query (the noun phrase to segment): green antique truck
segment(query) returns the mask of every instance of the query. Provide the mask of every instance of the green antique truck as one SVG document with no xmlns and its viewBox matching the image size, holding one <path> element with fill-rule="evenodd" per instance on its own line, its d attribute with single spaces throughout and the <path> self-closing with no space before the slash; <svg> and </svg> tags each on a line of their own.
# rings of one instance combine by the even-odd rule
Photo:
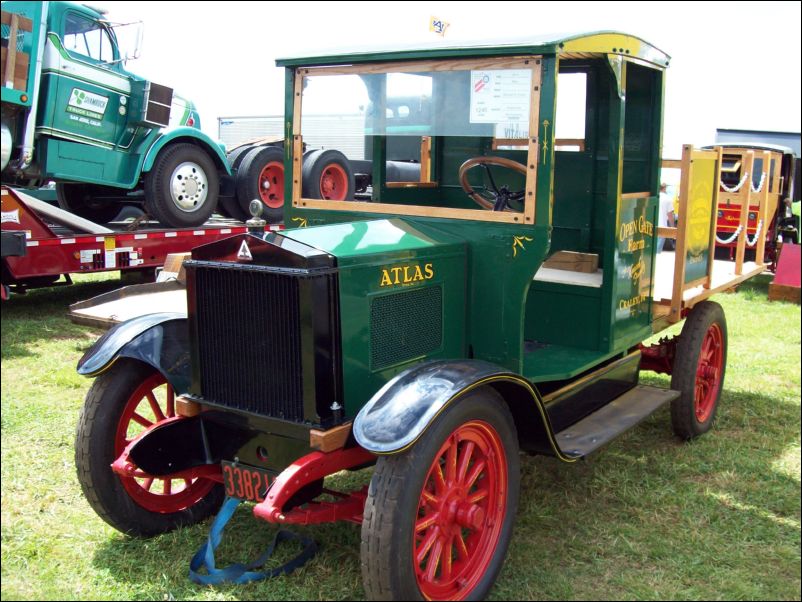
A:
<svg viewBox="0 0 802 602">
<path fill-rule="evenodd" d="M 76 465 L 86 499 L 103 519 L 124 533 L 148 536 L 198 521 L 216 512 L 224 496 L 255 501 L 254 516 L 281 525 L 347 520 L 361 525 L 363 583 L 368 599 L 480 599 L 488 593 L 500 571 L 512 534 L 520 489 L 519 453 L 543 454 L 576 463 L 668 403 L 673 431 L 686 440 L 710 430 L 718 410 L 727 365 L 727 327 L 722 308 L 707 298 L 764 270 L 763 264 L 716 262 L 713 256 L 721 150 L 683 149 L 678 227 L 657 227 L 666 54 L 637 37 L 606 31 L 568 37 L 536 37 L 499 44 L 359 52 L 281 59 L 286 72 L 284 166 L 286 231 L 264 232 L 255 218 L 251 232 L 196 248 L 187 262 L 187 313 L 152 313 L 120 324 L 103 336 L 79 361 L 79 373 L 97 377 L 87 396 L 76 434 Z M 308 196 L 302 181 L 312 155 L 304 153 L 304 122 L 336 96 L 372 109 L 358 125 L 368 156 L 360 160 L 361 182 L 351 200 Z M 369 487 L 348 492 L 331 491 L 323 484 L 327 475 L 374 466 Z M 668 390 L 639 384 L 641 370 L 672 374 Z M 646 347 L 642 342 L 684 318 L 681 334 Z M 351 185 L 347 170 L 329 169 L 331 186 Z M 676 252 L 655 252 L 657 236 L 676 238 Z M 388 138 L 395 140 L 392 161 L 388 161 Z"/>
<path fill-rule="evenodd" d="M 7 2 L 2 5 L 2 182 L 6 184 L 31 187 L 55 179 L 59 206 L 91 221 L 107 223 L 119 213 L 122 203 L 141 203 L 144 189 L 146 211 L 163 224 L 177 228 L 202 225 L 216 208 L 221 178 L 232 174 L 223 147 L 199 130 L 201 121 L 193 103 L 173 93 L 173 89 L 146 80 L 126 70 L 127 55 L 121 51 L 116 30 L 124 25 L 111 22 L 101 10 L 69 2 Z"/>
</svg>

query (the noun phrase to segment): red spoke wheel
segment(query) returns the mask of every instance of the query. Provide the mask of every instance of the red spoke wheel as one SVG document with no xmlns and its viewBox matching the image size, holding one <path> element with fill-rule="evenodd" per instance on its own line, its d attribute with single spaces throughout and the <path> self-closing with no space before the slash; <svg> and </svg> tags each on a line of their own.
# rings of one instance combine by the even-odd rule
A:
<svg viewBox="0 0 802 602">
<path fill-rule="evenodd" d="M 130 396 L 122 412 L 115 436 L 115 458 L 119 456 L 128 444 L 146 428 L 175 416 L 175 396 L 172 388 L 160 373 L 154 372 L 139 385 Z M 208 479 L 177 479 L 142 476 L 138 477 L 119 477 L 123 486 L 134 501 L 148 511 L 160 513 L 174 513 L 187 509 L 204 498 L 216 484 Z"/>
<path fill-rule="evenodd" d="M 519 467 L 516 430 L 507 406 L 494 390 L 486 389 L 471 394 L 452 403 L 409 450 L 401 454 L 380 457 L 371 484 L 365 510 L 362 533 L 362 565 L 366 594 L 369 599 L 426 599 L 447 600 L 480 599 L 488 593 L 498 574 L 506 554 L 516 511 L 519 487 Z"/>
<path fill-rule="evenodd" d="M 721 395 L 726 366 L 727 344 L 727 329 L 723 309 L 717 303 L 706 301 L 695 306 L 691 311 L 682 330 L 678 344 L 672 374 L 671 388 L 681 392 L 680 397 L 672 403 L 672 425 L 676 434 L 685 439 L 691 439 L 709 430 L 714 420 Z"/>
<path fill-rule="evenodd" d="M 112 472 L 111 465 L 129 443 L 148 427 L 175 415 L 175 395 L 162 375 L 150 366 L 134 360 L 121 358 L 97 378 L 88 392 L 79 420 L 76 437 L 75 458 L 79 481 L 89 503 L 101 518 L 122 532 L 139 535 L 153 535 L 198 522 L 217 511 L 223 498 L 223 487 L 207 479 L 176 479 L 151 477 L 143 473 L 132 477 L 122 477 Z"/>
</svg>

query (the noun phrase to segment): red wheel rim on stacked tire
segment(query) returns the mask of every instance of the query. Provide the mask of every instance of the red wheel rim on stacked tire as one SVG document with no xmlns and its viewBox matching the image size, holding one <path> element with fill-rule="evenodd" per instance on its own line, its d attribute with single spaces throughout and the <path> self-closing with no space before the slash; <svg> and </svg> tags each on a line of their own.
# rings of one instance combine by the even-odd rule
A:
<svg viewBox="0 0 802 602">
<path fill-rule="evenodd" d="M 258 177 L 259 194 L 262 201 L 266 206 L 272 209 L 282 209 L 284 202 L 284 167 L 281 162 L 273 161 L 263 167 Z"/>
</svg>

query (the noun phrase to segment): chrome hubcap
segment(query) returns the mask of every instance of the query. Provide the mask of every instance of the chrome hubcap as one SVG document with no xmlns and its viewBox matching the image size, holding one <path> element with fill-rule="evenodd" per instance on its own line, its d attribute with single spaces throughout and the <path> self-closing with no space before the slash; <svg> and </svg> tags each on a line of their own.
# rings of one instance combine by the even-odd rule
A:
<svg viewBox="0 0 802 602">
<path fill-rule="evenodd" d="M 187 212 L 192 212 L 203 206 L 208 194 L 208 184 L 205 172 L 200 166 L 192 162 L 185 162 L 178 165 L 173 172 L 170 179 L 170 189 L 173 203 L 181 210 Z"/>
</svg>

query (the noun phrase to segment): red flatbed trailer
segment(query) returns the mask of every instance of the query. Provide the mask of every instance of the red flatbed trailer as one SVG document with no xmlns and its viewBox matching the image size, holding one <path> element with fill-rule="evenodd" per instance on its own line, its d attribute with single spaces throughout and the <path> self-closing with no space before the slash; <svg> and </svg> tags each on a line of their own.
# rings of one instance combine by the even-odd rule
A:
<svg viewBox="0 0 802 602">
<path fill-rule="evenodd" d="M 2 204 L 2 299 L 7 299 L 10 292 L 23 292 L 27 289 L 53 285 L 63 274 L 67 284 L 71 282 L 70 275 L 119 270 L 123 272 L 148 269 L 163 266 L 167 254 L 187 252 L 194 247 L 248 231 L 246 226 L 233 220 L 215 219 L 198 228 L 166 229 L 152 222 L 141 223 L 138 230 L 126 230 L 131 224 L 119 222 L 119 229 L 99 228 L 97 233 L 85 233 L 52 224 L 49 219 L 39 215 L 18 192 L 4 186 L 1 192 Z"/>
</svg>

